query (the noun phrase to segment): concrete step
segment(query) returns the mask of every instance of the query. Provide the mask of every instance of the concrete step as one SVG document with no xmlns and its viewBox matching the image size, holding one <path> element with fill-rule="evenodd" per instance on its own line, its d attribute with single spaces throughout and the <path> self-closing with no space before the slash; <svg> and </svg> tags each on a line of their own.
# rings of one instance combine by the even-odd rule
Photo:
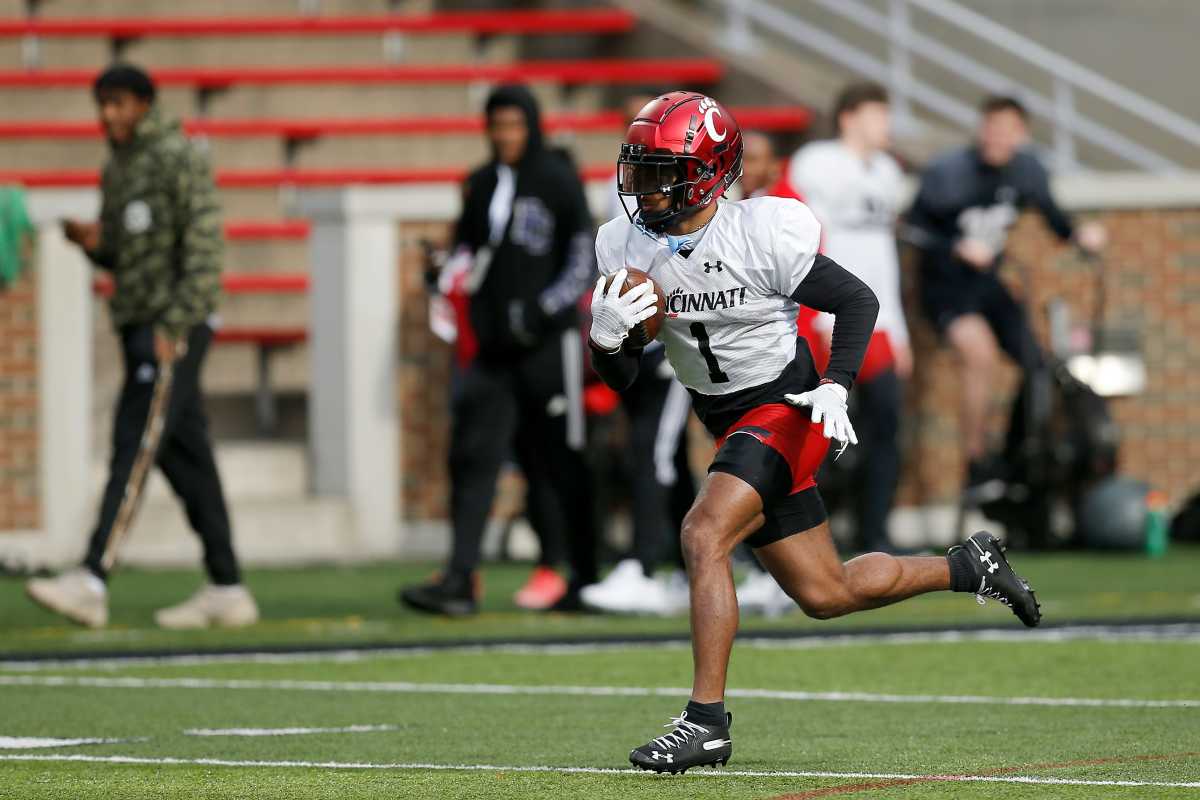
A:
<svg viewBox="0 0 1200 800">
<path fill-rule="evenodd" d="M 257 384 L 259 349 L 252 344 L 222 343 L 211 348 L 205 362 L 201 383 L 208 395 L 246 394 L 254 391 Z M 270 383 L 275 392 L 308 392 L 310 380 L 309 346 L 302 344 L 277 350 L 270 357 Z"/>
<path fill-rule="evenodd" d="M 430 136 L 405 136 L 324 137 L 306 143 L 297 150 L 296 167 L 308 169 L 438 167 L 468 166 L 482 163 L 489 155 L 489 146 L 481 132 Z M 107 157 L 107 148 L 101 140 L 61 139 L 25 139 L 0 141 L 0 170 L 21 170 L 37 164 L 47 169 L 80 170 L 98 169 Z M 286 167 L 284 141 L 274 137 L 232 138 L 215 137 L 196 141 L 208 150 L 213 167 L 218 170 L 235 169 L 271 170 Z M 614 132 L 555 137 L 553 143 L 568 150 L 580 165 L 615 161 L 620 137 Z"/>
<path fill-rule="evenodd" d="M 220 442 L 216 445 L 215 454 L 227 500 L 231 505 L 246 502 L 278 501 L 305 497 L 308 491 L 308 457 L 305 445 L 285 442 L 247 441 L 243 442 Z M 144 501 L 147 506 L 157 503 L 175 504 L 175 497 L 161 471 L 155 469 L 151 474 L 145 488 Z M 106 460 L 97 460 L 93 466 L 93 485 L 99 487 L 96 492 L 102 491 L 108 468 Z"/>
<path fill-rule="evenodd" d="M 230 503 L 230 511 L 236 551 L 242 565 L 281 565 L 346 561 L 352 553 L 357 558 L 392 555 L 396 553 L 364 553 L 362 546 L 354 541 L 352 516 L 346 502 L 342 499 L 297 496 L 292 498 L 243 500 Z M 174 500 L 164 499 L 145 503 L 122 551 L 122 563 L 144 566 L 188 566 L 200 563 L 202 555 L 199 539 L 191 530 L 181 509 Z"/>
<path fill-rule="evenodd" d="M 202 4 L 178 5 L 157 0 L 56 0 L 42 4 L 40 14 L 48 18 L 67 17 L 129 17 L 158 18 L 170 16 L 298 16 L 303 9 L 304 3 L 300 0 L 255 0 L 252 4 L 241 0 L 207 0 Z M 385 14 L 392 10 L 390 0 L 318 0 L 314 5 L 318 6 L 321 16 Z M 431 4 L 429 0 L 411 0 L 401 4 L 398 10 L 402 12 L 429 11 Z M 15 0 L 4 0 L 15 6 L 21 5 Z M 22 9 L 13 15 L 24 14 Z"/>
</svg>

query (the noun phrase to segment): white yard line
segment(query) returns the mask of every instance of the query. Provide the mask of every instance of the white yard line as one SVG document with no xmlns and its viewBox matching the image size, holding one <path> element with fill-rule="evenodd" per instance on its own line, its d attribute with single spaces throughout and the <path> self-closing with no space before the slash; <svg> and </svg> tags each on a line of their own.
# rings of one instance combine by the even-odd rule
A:
<svg viewBox="0 0 1200 800">
<path fill-rule="evenodd" d="M 70 669 L 117 669 L 133 666 L 191 666 L 226 663 L 255 663 L 278 664 L 305 663 L 351 663 L 384 658 L 403 658 L 444 654 L 477 655 L 505 654 L 539 656 L 577 655 L 604 652 L 687 649 L 691 646 L 685 641 L 624 641 L 606 643 L 482 644 L 441 647 L 422 646 L 283 652 L 256 652 L 120 657 L 116 656 L 34 660 L 0 661 L 0 671 L 40 671 Z M 989 629 L 974 631 L 961 631 L 862 634 L 850 632 L 789 638 L 747 637 L 738 640 L 736 646 L 760 649 L 802 650 L 829 647 L 987 642 L 1052 643 L 1076 641 L 1125 642 L 1131 641 L 1200 643 L 1200 624 L 1180 623 L 1164 625 L 1125 626 L 1083 625 L 1030 631 Z"/>
<path fill-rule="evenodd" d="M 367 692 L 409 694 L 581 696 L 611 697 L 688 696 L 691 689 L 675 687 L 637 687 L 463 683 L 423 683 L 396 681 L 337 681 L 122 677 L 22 675 L 0 675 L 0 686 L 82 687 L 97 689 L 274 690 L 332 692 Z M 734 688 L 727 691 L 727 697 L 734 698 L 798 701 L 1024 706 L 1147 708 L 1200 708 L 1200 699 L 1077 698 L 1067 697 L 1014 697 L 971 695 L 906 694 L 832 691 L 824 692 Z"/>
<path fill-rule="evenodd" d="M 244 760 L 201 758 L 114 756 L 95 756 L 71 754 L 0 754 L 0 761 L 59 762 L 74 762 L 147 765 L 219 766 L 232 767 L 366 770 L 435 771 L 588 774 L 616 775 L 652 779 L 653 774 L 634 770 L 588 767 L 466 764 L 394 763 Z M 893 773 L 816 771 L 794 771 L 694 770 L 683 777 L 722 778 L 733 777 L 867 779 L 894 780 L 926 780 L 932 782 L 981 782 L 988 783 L 1117 787 L 1200 788 L 1200 781 L 1157 781 L 1081 779 L 1015 775 L 928 775 Z"/>
<path fill-rule="evenodd" d="M 185 729 L 183 733 L 190 736 L 209 737 L 264 737 L 321 734 L 360 733 L 398 731 L 397 725 L 352 725 L 341 727 L 299 727 L 277 728 L 238 728 L 216 729 Z"/>
<path fill-rule="evenodd" d="M 21 750 L 41 748 L 52 748 L 99 744 L 112 744 L 130 741 L 125 739 L 101 738 L 63 738 L 0 736 L 0 750 Z"/>
</svg>

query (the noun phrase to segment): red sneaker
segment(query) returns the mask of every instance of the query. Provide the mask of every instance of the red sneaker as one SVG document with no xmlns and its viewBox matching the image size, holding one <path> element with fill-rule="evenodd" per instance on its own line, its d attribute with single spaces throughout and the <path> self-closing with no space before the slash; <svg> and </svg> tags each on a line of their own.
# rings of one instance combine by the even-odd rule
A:
<svg viewBox="0 0 1200 800">
<path fill-rule="evenodd" d="M 514 603 L 521 608 L 531 610 L 543 610 L 549 608 L 565 595 L 568 587 L 566 580 L 553 569 L 543 566 L 539 566 L 534 569 L 526 583 L 514 596 Z"/>
</svg>

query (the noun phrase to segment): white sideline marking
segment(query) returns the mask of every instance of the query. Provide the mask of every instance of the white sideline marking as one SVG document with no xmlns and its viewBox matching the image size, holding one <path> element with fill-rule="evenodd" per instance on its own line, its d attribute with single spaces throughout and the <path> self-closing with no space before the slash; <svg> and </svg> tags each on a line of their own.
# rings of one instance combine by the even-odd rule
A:
<svg viewBox="0 0 1200 800">
<path fill-rule="evenodd" d="M 217 729 L 187 729 L 183 731 L 184 735 L 206 737 L 260 737 L 339 733 L 358 733 L 392 731 L 398 730 L 397 726 L 391 725 L 353 725 L 341 727 L 301 727 L 279 728 L 239 728 Z"/>
<path fill-rule="evenodd" d="M 20 675 L 0 675 L 0 686 L 28 686 L 133 689 L 158 688 L 186 689 L 328 691 L 417 694 L 585 696 L 612 697 L 689 696 L 691 689 L 674 687 L 629 687 L 550 685 L 518 685 L 471 683 L 422 683 L 395 681 L 344 681 L 112 677 Z M 801 701 L 1029 706 L 1148 708 L 1200 708 L 1199 699 L 1174 699 L 1015 697 L 965 695 L 903 694 L 835 691 L 825 692 L 735 688 L 727 691 L 727 697 L 736 698 Z"/>
<path fill-rule="evenodd" d="M 542 656 L 575 655 L 633 650 L 679 650 L 691 648 L 687 641 L 624 642 L 567 644 L 477 644 L 441 648 L 396 646 L 387 648 L 304 651 L 281 653 L 262 652 L 56 659 L 0 661 L 0 671 L 42 671 L 68 669 L 118 669 L 131 666 L 193 666 L 227 663 L 291 664 L 296 663 L 350 663 L 389 658 L 404 658 L 444 654 L 465 655 L 505 654 Z M 743 648 L 797 650 L 833 647 L 879 645 L 906 645 L 983 642 L 1046 643 L 1077 641 L 1125 642 L 1134 641 L 1200 643 L 1200 625 L 1189 623 L 1164 625 L 1126 626 L 1084 625 L 1038 630 L 995 630 L 870 634 L 845 633 L 787 638 L 746 637 L 738 640 L 735 646 Z"/>
<path fill-rule="evenodd" d="M 625 775 L 636 778 L 653 779 L 658 776 L 640 770 L 588 767 L 467 764 L 392 763 L 240 760 L 201 758 L 115 756 L 94 756 L 71 754 L 0 754 L 0 760 L 77 762 L 146 765 L 180 765 L 281 768 L 364 770 L 416 770 Z M 682 778 L 714 778 L 737 777 L 926 780 L 932 782 L 978 782 L 1011 784 L 1186 788 L 1200 788 L 1200 781 L 1158 781 L 1079 779 L 1013 775 L 1007 776 L 947 775 L 931 775 L 888 773 L 818 771 L 795 771 L 693 770 Z"/>
<path fill-rule="evenodd" d="M 0 749 L 23 750 L 27 749 L 64 747 L 95 744 L 111 744 L 128 740 L 99 738 L 64 738 L 0 736 Z"/>
</svg>

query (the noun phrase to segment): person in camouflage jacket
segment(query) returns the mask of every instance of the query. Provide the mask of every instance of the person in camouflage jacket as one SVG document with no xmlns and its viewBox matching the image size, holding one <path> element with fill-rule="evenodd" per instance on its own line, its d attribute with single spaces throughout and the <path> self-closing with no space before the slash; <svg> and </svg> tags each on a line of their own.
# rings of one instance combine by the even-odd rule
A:
<svg viewBox="0 0 1200 800">
<path fill-rule="evenodd" d="M 37 602 L 82 624 L 97 627 L 108 622 L 105 553 L 121 503 L 127 492 L 143 434 L 152 423 L 151 408 L 163 365 L 170 361 L 172 377 L 155 460 L 184 505 L 189 521 L 201 540 L 210 583 L 182 604 L 158 611 L 155 619 L 162 627 L 177 628 L 251 624 L 259 618 L 254 599 L 242 584 L 223 492 L 212 449 L 200 385 L 201 365 L 214 331 L 208 323 L 219 301 L 222 246 L 219 206 L 207 157 L 184 137 L 181 126 L 155 105 L 155 88 L 148 74 L 136 67 L 119 63 L 103 72 L 93 84 L 100 120 L 113 152 L 103 171 L 100 222 L 63 221 L 66 237 L 81 246 L 94 263 L 112 273 L 115 287 L 110 304 L 111 317 L 122 343 L 125 377 L 115 416 L 109 478 L 83 567 L 54 578 L 29 581 L 26 592 Z"/>
<path fill-rule="evenodd" d="M 113 146 L 113 155 L 103 171 L 99 242 L 88 255 L 96 264 L 112 272 L 117 286 L 110 303 L 114 325 L 152 323 L 157 333 L 172 340 L 182 339 L 193 326 L 203 323 L 215 310 L 219 299 L 222 245 L 219 208 L 208 159 L 184 137 L 179 121 L 167 118 L 158 107 L 152 105 L 136 126 L 131 141 Z"/>
</svg>

